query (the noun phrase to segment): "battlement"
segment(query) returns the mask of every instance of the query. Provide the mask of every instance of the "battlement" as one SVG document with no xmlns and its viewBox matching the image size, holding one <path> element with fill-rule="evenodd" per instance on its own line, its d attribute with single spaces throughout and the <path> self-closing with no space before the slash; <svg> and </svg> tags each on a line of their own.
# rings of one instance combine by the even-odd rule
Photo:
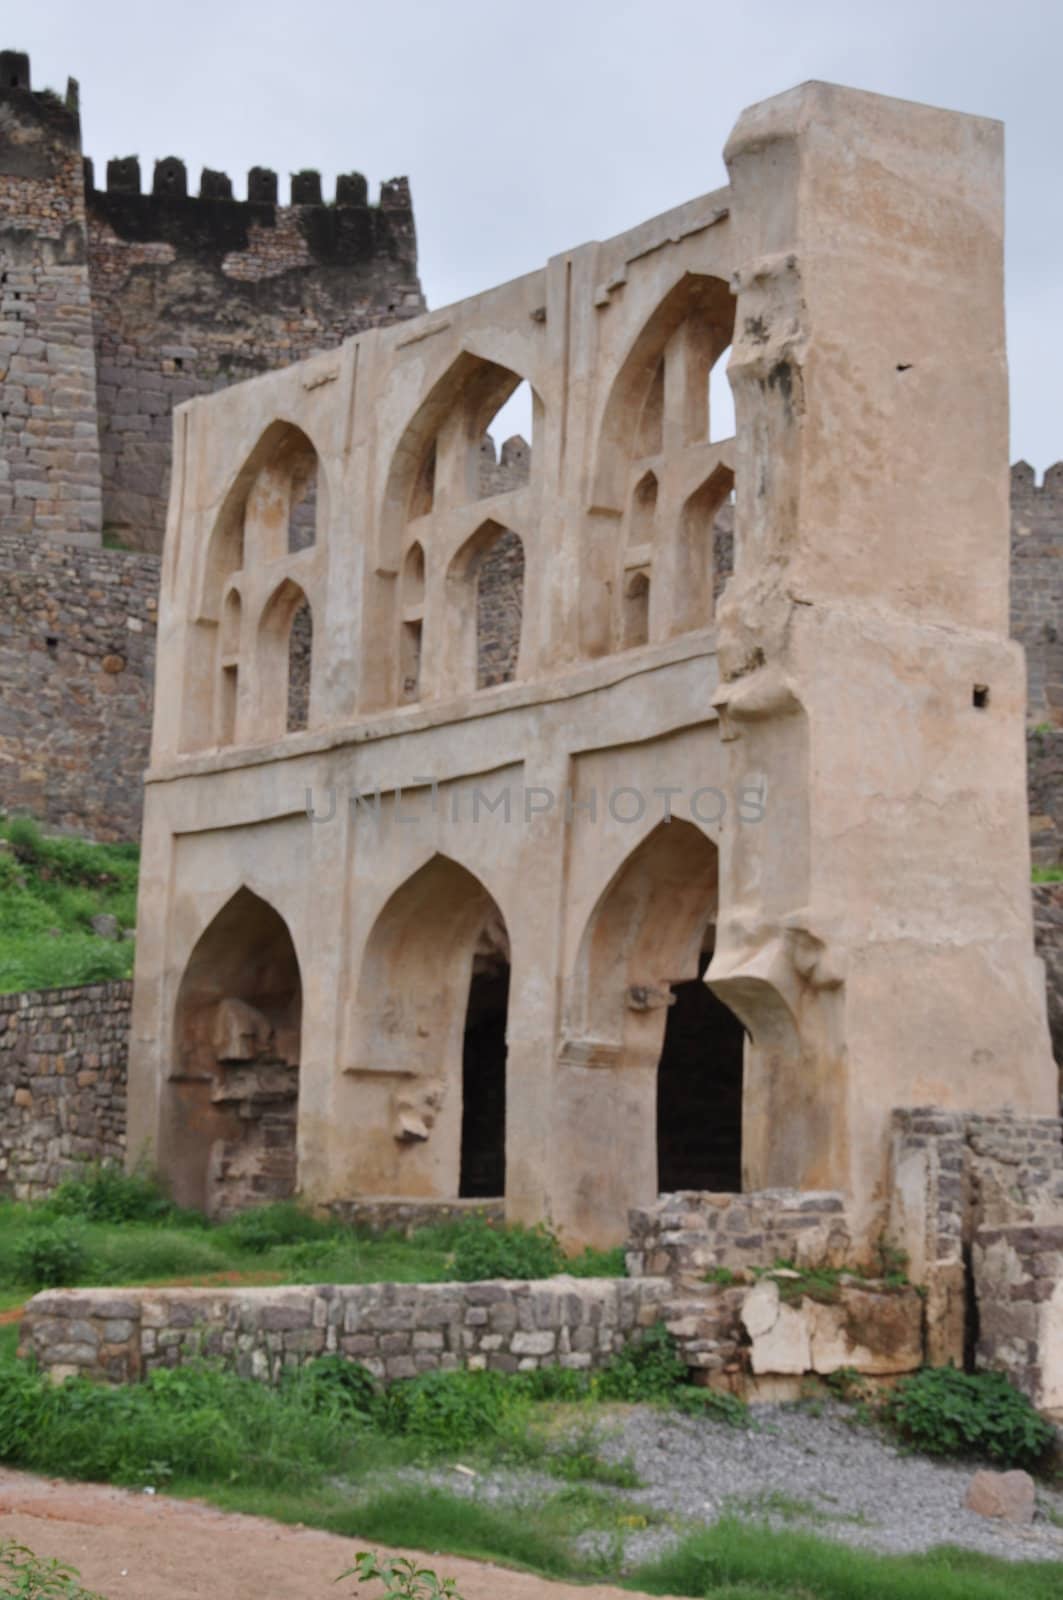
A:
<svg viewBox="0 0 1063 1600">
<path fill-rule="evenodd" d="M 236 198 L 231 177 L 224 171 L 203 167 L 197 195 L 190 194 L 187 164 L 175 155 L 155 160 L 150 192 L 144 190 L 139 156 L 109 158 L 106 168 L 106 182 L 103 191 L 96 188 L 94 164 L 90 157 L 84 160 L 86 196 L 110 195 L 133 196 L 145 199 L 221 201 L 236 205 L 276 207 L 280 204 L 278 174 L 270 168 L 255 166 L 248 171 L 246 200 Z M 332 202 L 325 201 L 321 174 L 318 170 L 306 169 L 289 175 L 290 206 L 370 209 L 367 178 L 358 171 L 337 175 Z M 412 210 L 409 182 L 405 176 L 382 181 L 376 209 Z"/>
<path fill-rule="evenodd" d="M 30 79 L 29 56 L 23 50 L 0 50 L 0 100 L 16 126 L 32 125 L 38 133 L 30 138 L 5 138 L 0 146 L 0 174 L 17 178 L 37 178 L 40 174 L 40 143 L 81 147 L 82 127 L 78 113 L 78 78 L 67 78 L 66 96 L 60 96 L 52 90 L 35 90 Z"/>
<path fill-rule="evenodd" d="M 1036 469 L 1024 460 L 1020 460 L 1011 466 L 1011 485 L 1013 498 L 1020 498 L 1024 496 L 1042 496 L 1063 501 L 1063 460 L 1057 462 L 1045 469 L 1041 485 L 1037 484 Z"/>
</svg>

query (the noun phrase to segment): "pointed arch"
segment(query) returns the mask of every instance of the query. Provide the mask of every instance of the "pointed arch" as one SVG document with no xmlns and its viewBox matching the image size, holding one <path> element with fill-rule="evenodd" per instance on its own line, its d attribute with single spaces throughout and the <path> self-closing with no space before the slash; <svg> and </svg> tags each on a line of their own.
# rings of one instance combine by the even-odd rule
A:
<svg viewBox="0 0 1063 1600">
<path fill-rule="evenodd" d="M 191 952 L 179 985 L 174 1017 L 171 1072 L 166 1087 L 159 1155 L 160 1169 L 178 1203 L 219 1215 L 295 1193 L 296 1127 L 302 1010 L 302 985 L 299 962 L 287 922 L 270 903 L 244 885 L 230 897 L 202 931 Z"/>
<path fill-rule="evenodd" d="M 406 527 L 411 520 L 434 511 L 441 491 L 453 503 L 465 503 L 479 497 L 480 444 L 488 423 L 524 380 L 521 375 L 504 366 L 465 351 L 461 353 L 425 396 L 403 431 L 390 462 L 381 511 L 377 569 L 380 574 L 397 573 Z"/>
<path fill-rule="evenodd" d="M 226 580 L 244 568 L 245 561 L 269 559 L 287 553 L 292 502 L 314 482 L 314 530 L 327 526 L 327 480 L 319 454 L 309 436 L 296 424 L 277 418 L 266 427 L 232 480 L 209 536 L 197 587 L 195 621 L 216 622 Z"/>
<path fill-rule="evenodd" d="M 641 1156 L 632 1166 L 654 1172 L 661 1187 L 740 1188 L 743 1027 L 702 981 L 714 946 L 718 901 L 718 850 L 695 824 L 676 818 L 657 825 L 631 852 L 600 895 L 581 938 L 569 1005 L 567 1049 L 571 1057 L 632 1070 L 642 1069 L 642 1091 L 657 1117 L 648 1119 Z"/>
<path fill-rule="evenodd" d="M 414 1082 L 401 1095 L 403 1105 L 430 1104 L 432 1125 L 415 1127 L 399 1113 L 396 1129 L 396 1193 L 416 1192 L 430 1171 L 438 1193 L 482 1197 L 504 1192 L 505 1017 L 508 994 L 509 940 L 502 912 L 479 878 L 446 854 L 435 854 L 392 893 L 377 917 L 366 944 L 359 978 L 353 1072 L 389 1073 Z"/>
<path fill-rule="evenodd" d="M 622 513 L 631 463 L 658 454 L 660 450 L 708 438 L 708 385 L 710 369 L 732 338 L 735 301 L 724 279 L 687 272 L 669 291 L 636 335 L 612 385 L 600 426 L 592 493 L 592 508 Z"/>
</svg>

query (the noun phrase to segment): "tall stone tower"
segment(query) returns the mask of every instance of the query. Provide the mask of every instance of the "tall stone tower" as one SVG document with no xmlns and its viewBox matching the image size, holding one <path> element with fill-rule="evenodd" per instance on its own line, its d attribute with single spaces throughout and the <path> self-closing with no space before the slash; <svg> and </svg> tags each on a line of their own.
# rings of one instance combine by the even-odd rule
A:
<svg viewBox="0 0 1063 1600">
<path fill-rule="evenodd" d="M 102 520 L 102 491 L 96 409 L 95 365 L 77 84 L 71 79 L 64 100 L 49 91 L 33 92 L 27 55 L 0 51 L 0 532 L 35 534 L 81 544 L 100 544 Z"/>
</svg>

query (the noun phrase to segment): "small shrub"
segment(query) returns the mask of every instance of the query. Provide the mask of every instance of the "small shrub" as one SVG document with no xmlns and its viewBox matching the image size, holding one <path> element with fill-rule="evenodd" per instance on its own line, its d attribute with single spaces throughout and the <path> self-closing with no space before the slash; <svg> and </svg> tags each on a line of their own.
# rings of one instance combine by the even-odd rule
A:
<svg viewBox="0 0 1063 1600">
<path fill-rule="evenodd" d="M 44 843 L 42 834 L 36 822 L 31 817 L 17 816 L 9 819 L 4 831 L 14 853 L 22 862 L 35 863 L 41 859 Z"/>
<path fill-rule="evenodd" d="M 48 1202 L 48 1209 L 58 1215 L 79 1217 L 94 1221 L 119 1223 L 136 1221 L 156 1222 L 172 1218 L 176 1209 L 161 1189 L 157 1180 L 142 1169 L 128 1173 L 115 1164 L 96 1164 L 87 1168 L 83 1175 L 67 1179 L 58 1186 Z"/>
<path fill-rule="evenodd" d="M 967 1374 L 950 1367 L 923 1370 L 902 1381 L 886 1400 L 880 1414 L 887 1424 L 918 1450 L 931 1455 L 985 1457 L 1006 1467 L 1035 1467 L 1046 1454 L 1054 1436 L 1051 1426 L 1039 1415 L 1028 1399 L 1000 1373 Z"/>
<path fill-rule="evenodd" d="M 588 1245 L 577 1255 L 566 1260 L 560 1270 L 571 1275 L 582 1278 L 601 1277 L 627 1277 L 626 1254 L 623 1246 L 601 1249 Z"/>
<path fill-rule="evenodd" d="M 329 1241 L 336 1237 L 336 1224 L 320 1220 L 291 1201 L 284 1201 L 240 1213 L 217 1230 L 238 1249 L 251 1254 L 262 1254 L 277 1246 Z"/>
<path fill-rule="evenodd" d="M 750 1424 L 750 1415 L 747 1403 L 740 1397 L 728 1391 L 690 1384 L 675 1391 L 674 1402 L 687 1415 L 705 1416 L 735 1428 L 747 1428 Z"/>
<path fill-rule="evenodd" d="M 59 1287 L 73 1284 L 85 1269 L 87 1254 L 80 1232 L 68 1223 L 36 1228 L 17 1243 L 13 1259 L 15 1282 L 29 1284 L 37 1288 Z"/>
<path fill-rule="evenodd" d="M 465 1223 L 458 1235 L 453 1264 L 454 1277 L 462 1281 L 474 1281 L 494 1278 L 523 1279 L 541 1279 L 565 1270 L 566 1261 L 558 1238 L 542 1223 L 530 1228 L 519 1225 L 496 1229 L 483 1221 Z"/>
<path fill-rule="evenodd" d="M 385 1586 L 380 1600 L 461 1600 L 452 1578 L 441 1579 L 433 1569 L 417 1567 L 416 1563 L 408 1558 L 392 1557 L 383 1558 L 371 1552 L 360 1552 L 356 1558 L 356 1565 L 342 1573 L 337 1582 L 353 1576 L 360 1583 L 377 1582 Z"/>
<path fill-rule="evenodd" d="M 0 1544 L 0 1596 L 12 1600 L 102 1600 L 101 1596 L 82 1587 L 77 1570 L 55 1560 L 45 1561 L 34 1555 L 32 1551 L 13 1540 L 2 1540 Z"/>
<path fill-rule="evenodd" d="M 372 1415 L 380 1398 L 380 1388 L 370 1372 L 362 1365 L 337 1355 L 319 1357 L 300 1370 L 285 1369 L 285 1381 L 297 1385 L 302 1392 L 301 1397 L 313 1411 L 347 1413 L 366 1419 Z"/>
<path fill-rule="evenodd" d="M 686 1382 L 687 1369 L 676 1353 L 674 1340 L 663 1324 L 656 1324 L 611 1359 L 595 1380 L 596 1391 L 600 1399 L 627 1402 L 666 1400 L 673 1399 L 678 1388 Z"/>
<path fill-rule="evenodd" d="M 528 1405 L 524 1391 L 501 1374 L 483 1371 L 433 1372 L 391 1385 L 375 1407 L 376 1420 L 385 1432 L 408 1437 L 430 1450 L 470 1449 L 507 1434 L 513 1416 Z"/>
</svg>

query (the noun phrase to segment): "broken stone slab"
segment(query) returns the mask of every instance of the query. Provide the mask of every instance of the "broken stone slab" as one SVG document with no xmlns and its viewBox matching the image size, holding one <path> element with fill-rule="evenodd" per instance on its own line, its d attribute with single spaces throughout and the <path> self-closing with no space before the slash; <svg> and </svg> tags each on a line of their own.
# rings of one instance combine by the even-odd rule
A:
<svg viewBox="0 0 1063 1600">
<path fill-rule="evenodd" d="M 1001 1520 L 1020 1525 L 1029 1525 L 1034 1519 L 1036 1500 L 1034 1480 L 1027 1472 L 1019 1470 L 1000 1472 L 982 1469 L 971 1478 L 965 1498 L 965 1507 L 983 1517 Z"/>
</svg>

